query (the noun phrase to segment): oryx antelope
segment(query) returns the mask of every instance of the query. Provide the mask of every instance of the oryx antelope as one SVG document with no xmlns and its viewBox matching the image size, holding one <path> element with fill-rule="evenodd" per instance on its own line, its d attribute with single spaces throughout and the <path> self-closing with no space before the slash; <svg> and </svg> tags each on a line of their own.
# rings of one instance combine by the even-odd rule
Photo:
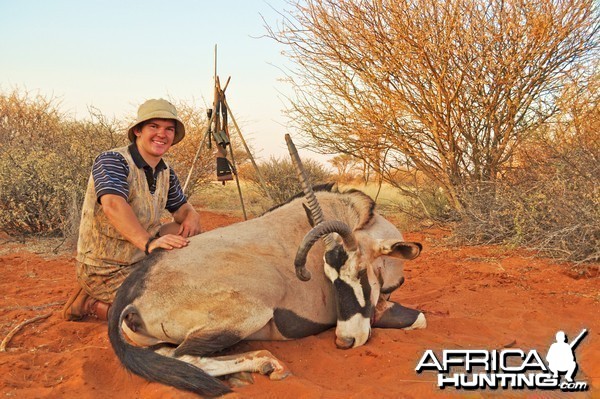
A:
<svg viewBox="0 0 600 399">
<path fill-rule="evenodd" d="M 189 246 L 180 250 L 153 253 L 127 278 L 117 294 L 109 315 L 109 337 L 115 352 L 126 368 L 144 378 L 210 396 L 227 393 L 231 390 L 215 377 L 246 371 L 270 374 L 270 379 L 282 379 L 290 373 L 287 367 L 266 350 L 227 356 L 209 356 L 242 340 L 285 340 L 306 337 L 336 326 L 336 345 L 341 348 L 361 346 L 369 339 L 371 327 L 412 329 L 426 327 L 423 313 L 389 301 L 389 294 L 403 283 L 403 261 L 416 258 L 422 249 L 420 243 L 404 242 L 400 232 L 388 221 L 374 210 L 374 200 L 359 191 L 338 192 L 329 185 L 318 189 L 308 201 L 309 205 L 317 202 L 325 222 L 312 226 L 315 213 L 306 211 L 303 197 L 295 198 L 255 219 L 207 232 L 191 238 Z M 325 245 L 318 239 L 323 236 L 331 238 Z"/>
<path fill-rule="evenodd" d="M 420 244 L 404 242 L 400 233 L 391 223 L 373 210 L 373 200 L 359 191 L 345 192 L 317 191 L 316 195 L 327 221 L 312 229 L 302 205 L 303 199 L 297 198 L 255 219 L 207 232 L 192 238 L 189 246 L 181 250 L 152 254 L 125 282 L 118 293 L 109 318 L 109 336 L 115 352 L 128 369 L 148 379 L 207 395 L 222 394 L 230 390 L 214 377 L 242 371 L 270 372 L 271 379 L 282 379 L 289 372 L 284 365 L 265 351 L 222 357 L 206 357 L 241 340 L 285 340 L 313 335 L 336 325 L 336 342 L 341 348 L 363 345 L 369 337 L 371 326 L 386 328 L 416 328 L 426 326 L 422 313 L 385 300 L 402 282 L 402 260 L 418 257 Z M 300 246 L 299 258 L 305 258 L 305 267 L 313 275 L 309 281 L 302 281 L 296 277 L 292 262 L 299 244 L 308 231 L 307 239 Z M 326 253 L 322 243 L 313 240 L 325 232 L 342 232 L 343 241 Z M 145 347 L 167 342 L 178 346 Z M 133 346 L 124 339 L 123 331 L 128 338 L 139 346 Z"/>
</svg>

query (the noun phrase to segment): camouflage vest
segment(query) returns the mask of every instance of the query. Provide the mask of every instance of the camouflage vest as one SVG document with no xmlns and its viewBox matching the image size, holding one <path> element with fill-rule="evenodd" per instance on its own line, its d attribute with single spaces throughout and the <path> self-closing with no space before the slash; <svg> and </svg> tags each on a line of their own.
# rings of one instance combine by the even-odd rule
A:
<svg viewBox="0 0 600 399">
<path fill-rule="evenodd" d="M 139 261 L 145 257 L 145 253 L 124 238 L 112 225 L 102 210 L 102 206 L 98 203 L 95 191 L 94 178 L 90 176 L 83 205 L 77 249 L 77 261 L 94 266 L 102 266 L 107 263 L 113 265 L 130 265 Z M 129 167 L 129 173 L 127 177 L 129 188 L 129 197 L 127 201 L 132 208 L 141 225 L 152 235 L 157 233 L 161 225 L 160 220 L 161 214 L 165 208 L 168 196 L 170 171 L 168 167 L 157 175 L 155 194 L 150 193 L 144 170 L 136 166 L 127 147 L 112 150 L 123 155 Z"/>
</svg>

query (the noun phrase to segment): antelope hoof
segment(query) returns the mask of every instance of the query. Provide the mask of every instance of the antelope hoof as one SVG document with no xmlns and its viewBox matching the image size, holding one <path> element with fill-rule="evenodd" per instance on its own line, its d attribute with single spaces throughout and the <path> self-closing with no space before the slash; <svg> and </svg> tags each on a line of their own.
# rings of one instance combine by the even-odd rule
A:
<svg viewBox="0 0 600 399">
<path fill-rule="evenodd" d="M 291 374 L 290 370 L 282 363 L 277 360 L 273 360 L 263 364 L 259 372 L 264 375 L 269 374 L 269 378 L 272 380 L 280 380 L 284 379 Z"/>
<path fill-rule="evenodd" d="M 286 378 L 290 375 L 291 375 L 291 371 L 284 366 L 282 370 L 276 370 L 271 373 L 269 377 L 272 380 L 282 380 Z"/>
<path fill-rule="evenodd" d="M 418 317 L 417 318 L 413 324 L 403 329 L 407 330 L 422 329 L 426 328 L 427 324 L 426 319 L 423 313 L 419 313 Z"/>
<path fill-rule="evenodd" d="M 227 380 L 230 386 L 234 388 L 242 387 L 250 385 L 254 383 L 254 379 L 251 373 L 247 372 L 239 372 L 233 374 L 229 376 Z"/>
<path fill-rule="evenodd" d="M 285 364 L 280 361 L 268 351 L 261 351 L 259 355 L 265 358 L 258 370 L 263 375 L 269 374 L 269 378 L 272 380 L 281 380 L 285 378 L 291 374 L 290 370 L 289 370 Z"/>
<path fill-rule="evenodd" d="M 264 363 L 260 366 L 259 373 L 265 375 L 273 372 L 275 368 L 273 364 L 269 361 L 268 361 Z"/>
</svg>

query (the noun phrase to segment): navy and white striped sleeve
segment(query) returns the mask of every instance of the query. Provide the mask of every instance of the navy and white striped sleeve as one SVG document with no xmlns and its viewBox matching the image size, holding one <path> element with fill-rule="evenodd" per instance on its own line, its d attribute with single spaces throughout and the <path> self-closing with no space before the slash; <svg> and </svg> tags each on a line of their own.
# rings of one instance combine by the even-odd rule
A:
<svg viewBox="0 0 600 399">
<path fill-rule="evenodd" d="M 101 153 L 95 160 L 92 170 L 92 175 L 94 179 L 97 200 L 100 204 L 100 197 L 106 194 L 114 194 L 123 197 L 126 201 L 129 196 L 129 186 L 127 181 L 127 177 L 129 173 L 129 167 L 124 157 L 119 153 L 112 151 Z"/>
<path fill-rule="evenodd" d="M 179 181 L 173 169 L 170 169 L 169 184 L 169 189 L 166 207 L 167 210 L 172 213 L 176 212 L 181 206 L 187 202 L 187 200 L 184 194 Z"/>
</svg>

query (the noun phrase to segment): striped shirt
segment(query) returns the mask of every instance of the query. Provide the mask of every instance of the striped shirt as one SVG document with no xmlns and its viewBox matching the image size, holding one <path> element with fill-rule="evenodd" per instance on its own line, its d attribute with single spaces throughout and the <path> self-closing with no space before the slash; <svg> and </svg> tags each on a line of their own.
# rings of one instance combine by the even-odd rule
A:
<svg viewBox="0 0 600 399">
<path fill-rule="evenodd" d="M 103 195 L 110 194 L 114 194 L 120 196 L 126 200 L 129 200 L 129 190 L 127 179 L 129 172 L 129 165 L 123 156 L 117 152 L 113 151 L 108 151 L 100 154 L 96 159 L 92 168 L 92 174 L 94 179 L 96 195 L 98 203 Z M 144 171 L 150 191 L 153 195 L 156 188 L 156 177 L 168 167 L 161 158 L 154 171 L 151 166 L 147 164 L 140 154 L 135 144 L 134 142 L 128 148 L 136 166 Z M 169 184 L 169 189 L 167 201 L 165 208 L 172 213 L 177 211 L 187 201 L 175 172 L 170 167 Z"/>
</svg>

